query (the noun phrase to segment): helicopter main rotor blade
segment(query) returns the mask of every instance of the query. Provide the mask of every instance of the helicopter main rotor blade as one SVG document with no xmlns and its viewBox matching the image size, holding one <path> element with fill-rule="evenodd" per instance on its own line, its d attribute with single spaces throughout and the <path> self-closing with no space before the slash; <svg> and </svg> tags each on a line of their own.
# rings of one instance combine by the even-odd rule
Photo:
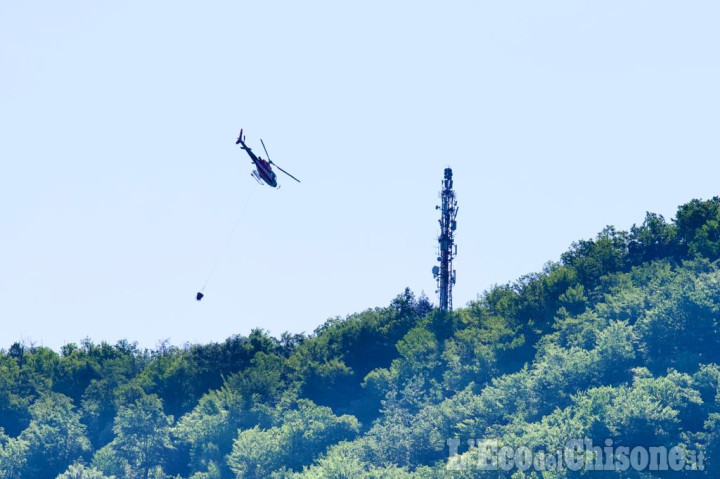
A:
<svg viewBox="0 0 720 479">
<path fill-rule="evenodd" d="M 262 145 L 268 159 L 269 161 L 270 159 L 270 158 L 266 148 L 262 139 L 260 139 Z"/>
<path fill-rule="evenodd" d="M 270 161 L 270 164 L 276 166 L 278 169 L 279 170 L 287 175 L 299 183 L 301 181 L 286 171 L 284 170 L 276 164 L 274 162 Z"/>
</svg>

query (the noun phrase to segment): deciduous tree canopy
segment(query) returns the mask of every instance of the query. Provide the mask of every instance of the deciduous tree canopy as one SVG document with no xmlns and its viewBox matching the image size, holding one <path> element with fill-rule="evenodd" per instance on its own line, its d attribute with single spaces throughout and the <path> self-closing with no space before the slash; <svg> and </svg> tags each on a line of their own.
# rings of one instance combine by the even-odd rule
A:
<svg viewBox="0 0 720 479">
<path fill-rule="evenodd" d="M 467 439 L 495 438 L 508 445 L 546 451 L 561 448 L 572 438 L 592 438 L 597 445 L 609 438 L 624 446 L 680 446 L 684 451 L 704 454 L 703 471 L 692 471 L 692 477 L 717 477 L 720 460 L 720 197 L 681 205 L 674 221 L 652 213 L 626 233 L 608 226 L 593 239 L 578 241 L 556 262 L 511 284 L 494 286 L 471 303 L 449 314 L 434 309 L 426 297 L 405 290 L 387 306 L 327 321 L 312 334 L 285 334 L 278 340 L 260 329 L 217 343 L 179 347 L 162 344 L 155 350 L 141 350 L 132 342 L 66 344 L 59 352 L 30 344 L 14 343 L 0 353 L 0 478 L 56 477 L 61 478 L 404 478 L 481 477 L 478 471 L 447 472 L 448 439 L 461 438 L 456 454 L 469 455 Z M 525 477 L 521 471 L 509 471 L 506 477 Z"/>
</svg>

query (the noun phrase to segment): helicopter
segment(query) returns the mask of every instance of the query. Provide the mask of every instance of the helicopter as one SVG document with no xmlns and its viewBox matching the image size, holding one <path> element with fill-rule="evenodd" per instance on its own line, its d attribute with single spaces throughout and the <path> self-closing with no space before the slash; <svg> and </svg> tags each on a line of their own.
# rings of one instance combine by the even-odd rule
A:
<svg viewBox="0 0 720 479">
<path fill-rule="evenodd" d="M 278 165 L 271 161 L 269 155 L 262 139 L 260 139 L 264 150 L 268 159 L 267 161 L 254 154 L 251 149 L 246 144 L 242 128 L 235 144 L 241 145 L 241 149 L 245 150 L 248 154 L 257 169 L 250 174 L 261 184 L 266 184 L 272 187 L 276 188 L 278 187 L 276 174 L 272 169 L 271 165 L 275 166 L 281 171 L 299 183 L 300 183 L 300 180 L 278 166 Z"/>
</svg>

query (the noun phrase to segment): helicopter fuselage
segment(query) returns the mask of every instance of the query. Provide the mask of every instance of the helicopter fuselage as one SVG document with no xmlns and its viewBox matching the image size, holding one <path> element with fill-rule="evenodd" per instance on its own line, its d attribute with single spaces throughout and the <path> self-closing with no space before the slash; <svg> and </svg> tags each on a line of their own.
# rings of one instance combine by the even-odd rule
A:
<svg viewBox="0 0 720 479">
<path fill-rule="evenodd" d="M 244 142 L 240 142 L 241 148 L 247 152 L 256 167 L 256 172 L 253 172 L 253 176 L 272 187 L 277 187 L 277 182 L 276 173 L 272 169 L 268 161 L 264 160 L 253 153 L 251 149 L 244 144 Z"/>
</svg>

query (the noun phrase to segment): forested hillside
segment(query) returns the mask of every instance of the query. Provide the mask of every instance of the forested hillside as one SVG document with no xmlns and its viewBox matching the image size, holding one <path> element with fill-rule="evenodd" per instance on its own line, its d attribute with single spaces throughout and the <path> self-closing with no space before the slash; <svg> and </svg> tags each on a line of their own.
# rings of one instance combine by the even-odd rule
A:
<svg viewBox="0 0 720 479">
<path fill-rule="evenodd" d="M 406 290 L 385 307 L 329 320 L 310 335 L 269 336 L 261 329 L 217 343 L 141 350 L 129 340 L 113 345 L 86 340 L 56 350 L 15 343 L 0 354 L 0 478 L 372 478 L 541 477 L 541 472 L 515 467 L 507 471 L 479 471 L 476 457 L 481 439 L 496 439 L 501 447 L 525 447 L 536 453 L 563 450 L 570 440 L 589 438 L 598 446 L 675 448 L 688 466 L 676 474 L 691 477 L 720 477 L 720 198 L 683 204 L 672 221 L 650 213 L 628 232 L 606 227 L 595 239 L 578 241 L 555 262 L 510 284 L 495 286 L 465 307 L 447 315 L 433 308 L 428 299 Z M 622 473 L 565 469 L 542 473 L 542 477 L 654 477 L 630 468 Z M 446 470 L 451 453 L 458 470 Z"/>
</svg>

